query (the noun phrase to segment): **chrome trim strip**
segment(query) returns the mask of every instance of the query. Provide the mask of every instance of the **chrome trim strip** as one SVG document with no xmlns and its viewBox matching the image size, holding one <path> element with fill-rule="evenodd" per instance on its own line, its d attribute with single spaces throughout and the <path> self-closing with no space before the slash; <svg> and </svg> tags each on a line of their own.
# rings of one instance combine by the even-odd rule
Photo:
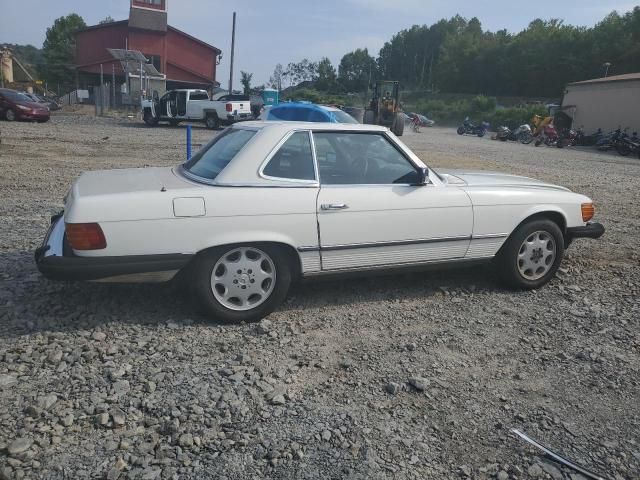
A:
<svg viewBox="0 0 640 480">
<path fill-rule="evenodd" d="M 472 235 L 472 240 L 481 239 L 485 239 L 504 238 L 509 236 L 510 235 L 506 233 L 502 233 L 500 234 L 488 234 L 476 235 Z"/>
<path fill-rule="evenodd" d="M 391 270 L 403 268 L 426 266 L 432 265 L 466 263 L 473 264 L 477 262 L 484 262 L 494 258 L 494 254 L 490 256 L 472 257 L 471 258 L 463 257 L 459 257 L 444 259 L 421 261 L 423 262 L 405 262 L 399 263 L 364 266 L 360 267 L 351 267 L 317 271 L 303 272 L 303 277 L 329 276 L 342 273 L 368 271 L 385 270 Z"/>
<path fill-rule="evenodd" d="M 258 176 L 261 178 L 272 181 L 279 181 L 288 183 L 299 184 L 312 185 L 316 186 L 319 185 L 317 171 L 315 167 L 315 159 L 314 162 L 314 174 L 315 178 L 313 180 L 299 179 L 295 179 L 283 177 L 275 177 L 264 174 L 264 170 L 273 157 L 275 156 L 280 149 L 295 133 L 302 132 L 306 132 L 310 138 L 310 145 L 312 149 L 312 158 L 314 157 L 313 152 L 313 143 L 310 135 L 310 131 L 305 129 L 296 129 L 294 130 L 290 130 L 276 145 L 269 153 L 266 158 L 261 164 L 258 171 Z"/>
<path fill-rule="evenodd" d="M 316 246 L 300 246 L 302 247 L 297 247 L 297 251 L 300 252 L 304 252 L 319 251 L 320 249 L 320 247 Z"/>
<path fill-rule="evenodd" d="M 446 242 L 467 241 L 471 239 L 471 236 L 456 236 L 452 237 L 446 237 L 425 239 L 407 240 L 388 241 L 382 242 L 375 242 L 352 244 L 342 244 L 316 247 L 314 246 L 306 246 L 298 247 L 298 251 L 310 251 L 314 250 L 327 251 L 343 250 L 382 247 L 411 245 Z"/>
</svg>

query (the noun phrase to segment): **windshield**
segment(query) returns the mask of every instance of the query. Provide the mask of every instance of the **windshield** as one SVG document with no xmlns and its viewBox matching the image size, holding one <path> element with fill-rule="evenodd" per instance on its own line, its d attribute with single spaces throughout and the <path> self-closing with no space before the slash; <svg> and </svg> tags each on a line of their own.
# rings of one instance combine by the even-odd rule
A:
<svg viewBox="0 0 640 480">
<path fill-rule="evenodd" d="M 204 178 L 213 180 L 251 139 L 257 131 L 251 130 L 229 128 L 215 138 L 204 147 L 193 157 L 183 165 L 186 170 L 195 175 Z"/>
<path fill-rule="evenodd" d="M 337 123 L 358 124 L 357 120 L 347 113 L 341 110 L 337 110 L 333 111 L 333 110 L 329 113 L 333 114 Z"/>
<path fill-rule="evenodd" d="M 17 92 L 7 91 L 3 91 L 2 94 L 6 98 L 16 102 L 32 102 L 32 99 L 30 98 L 24 94 Z"/>
</svg>

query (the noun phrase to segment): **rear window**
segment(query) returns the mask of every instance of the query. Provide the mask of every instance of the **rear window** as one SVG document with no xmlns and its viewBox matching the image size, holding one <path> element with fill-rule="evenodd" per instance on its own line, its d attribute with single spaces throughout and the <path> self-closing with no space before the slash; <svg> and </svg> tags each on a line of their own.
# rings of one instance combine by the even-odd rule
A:
<svg viewBox="0 0 640 480">
<path fill-rule="evenodd" d="M 333 114 L 337 123 L 356 124 L 360 123 L 356 120 L 356 119 L 347 113 L 341 110 L 335 110 L 337 111 L 332 111 L 329 113 Z"/>
<path fill-rule="evenodd" d="M 209 100 L 208 92 L 204 91 L 199 91 L 201 92 L 191 92 L 190 96 L 190 100 Z"/>
<path fill-rule="evenodd" d="M 251 139 L 257 131 L 251 130 L 229 128 L 215 138 L 199 151 L 188 161 L 182 166 L 189 172 L 200 177 L 213 180 L 230 162 L 238 153 Z"/>
</svg>

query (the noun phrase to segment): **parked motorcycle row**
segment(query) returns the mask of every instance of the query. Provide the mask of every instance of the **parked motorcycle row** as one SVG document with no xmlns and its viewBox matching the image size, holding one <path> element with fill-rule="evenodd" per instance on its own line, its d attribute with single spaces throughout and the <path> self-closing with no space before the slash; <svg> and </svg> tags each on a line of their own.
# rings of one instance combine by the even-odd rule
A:
<svg viewBox="0 0 640 480">
<path fill-rule="evenodd" d="M 537 126 L 535 120 L 533 129 L 529 124 L 524 124 L 513 130 L 505 126 L 501 126 L 496 129 L 496 134 L 491 138 L 502 141 L 515 141 L 524 144 L 529 144 L 533 142 L 536 147 L 543 145 L 560 148 L 572 146 L 593 146 L 602 151 L 616 150 L 621 156 L 636 155 L 640 158 L 640 138 L 637 132 L 633 132 L 630 136 L 627 132 L 628 128 L 623 130 L 619 128 L 606 134 L 600 129 L 591 134 L 585 134 L 582 126 L 576 130 L 568 128 L 557 129 L 552 122 L 537 121 Z M 467 116 L 456 132 L 460 135 L 468 134 L 483 137 L 488 131 L 490 125 L 486 122 L 474 125 Z"/>
</svg>

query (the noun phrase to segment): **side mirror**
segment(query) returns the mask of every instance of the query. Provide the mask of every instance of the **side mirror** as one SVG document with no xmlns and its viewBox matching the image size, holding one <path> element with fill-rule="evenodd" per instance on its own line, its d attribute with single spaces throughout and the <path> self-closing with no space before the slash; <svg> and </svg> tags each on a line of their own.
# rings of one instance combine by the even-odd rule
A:
<svg viewBox="0 0 640 480">
<path fill-rule="evenodd" d="M 428 168 L 420 168 L 417 172 L 417 177 L 418 175 L 417 182 L 414 184 L 417 186 L 422 186 L 426 185 L 429 181 L 429 173 Z"/>
</svg>

